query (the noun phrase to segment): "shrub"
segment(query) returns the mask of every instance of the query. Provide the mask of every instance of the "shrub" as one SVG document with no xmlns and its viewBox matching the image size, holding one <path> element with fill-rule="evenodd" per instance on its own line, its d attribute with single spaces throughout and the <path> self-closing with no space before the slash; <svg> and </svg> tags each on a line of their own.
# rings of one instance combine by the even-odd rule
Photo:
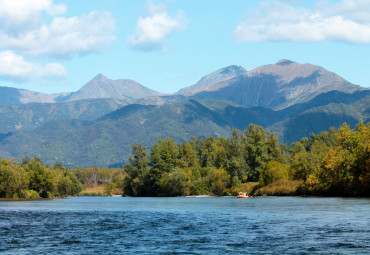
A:
<svg viewBox="0 0 370 255">
<path fill-rule="evenodd" d="M 260 176 L 259 181 L 262 186 L 264 186 L 282 179 L 288 179 L 289 174 L 288 173 L 288 166 L 284 164 L 282 164 L 276 161 L 271 161 L 266 164 L 266 165 Z"/>
<path fill-rule="evenodd" d="M 31 199 L 35 198 L 39 198 L 39 196 L 38 192 L 37 192 L 33 190 L 24 190 L 20 192 L 20 197 L 22 198 Z"/>
<path fill-rule="evenodd" d="M 267 185 L 256 190 L 256 192 L 252 195 L 260 195 L 279 196 L 300 195 L 300 191 L 302 186 L 303 186 L 303 181 L 301 180 L 296 181 L 288 180 L 279 180 L 275 182 Z"/>
</svg>

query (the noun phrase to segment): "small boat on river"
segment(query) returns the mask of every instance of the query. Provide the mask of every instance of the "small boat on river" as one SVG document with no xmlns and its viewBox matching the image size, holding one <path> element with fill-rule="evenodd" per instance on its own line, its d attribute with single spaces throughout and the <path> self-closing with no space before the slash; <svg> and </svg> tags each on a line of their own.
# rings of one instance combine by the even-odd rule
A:
<svg viewBox="0 0 370 255">
<path fill-rule="evenodd" d="M 238 194 L 237 198 L 249 198 L 249 195 L 245 192 L 239 192 L 239 196 Z"/>
</svg>

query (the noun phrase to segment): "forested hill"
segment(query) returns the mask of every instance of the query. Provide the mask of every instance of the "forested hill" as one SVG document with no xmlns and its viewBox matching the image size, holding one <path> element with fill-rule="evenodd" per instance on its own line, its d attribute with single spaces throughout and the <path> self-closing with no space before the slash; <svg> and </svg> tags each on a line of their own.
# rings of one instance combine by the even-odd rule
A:
<svg viewBox="0 0 370 255">
<path fill-rule="evenodd" d="M 332 91 L 317 97 L 305 103 L 279 111 L 275 111 L 262 107 L 244 108 L 229 102 L 214 100 L 205 101 L 189 99 L 174 103 L 154 106 L 132 104 L 119 109 L 95 120 L 65 120 L 57 119 L 46 121 L 33 129 L 24 129 L 0 136 L 0 154 L 4 157 L 15 157 L 19 159 L 26 155 L 39 156 L 46 162 L 52 164 L 59 161 L 68 166 L 103 166 L 116 165 L 127 160 L 131 151 L 130 145 L 136 142 L 148 147 L 160 138 L 173 137 L 174 141 L 179 142 L 189 141 L 192 135 L 198 138 L 213 136 L 213 137 L 229 137 L 232 128 L 243 130 L 253 123 L 275 131 L 281 142 L 288 143 L 296 141 L 313 132 L 318 133 L 332 126 L 338 127 L 345 121 L 353 128 L 360 120 L 368 121 L 370 117 L 370 92 L 365 90 L 350 94 Z M 342 103 L 337 103 L 339 98 Z"/>
</svg>

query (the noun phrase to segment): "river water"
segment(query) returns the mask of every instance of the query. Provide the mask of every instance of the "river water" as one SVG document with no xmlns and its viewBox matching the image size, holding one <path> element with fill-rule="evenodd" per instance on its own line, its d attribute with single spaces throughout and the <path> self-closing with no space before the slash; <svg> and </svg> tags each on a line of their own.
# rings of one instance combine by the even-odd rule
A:
<svg viewBox="0 0 370 255">
<path fill-rule="evenodd" d="M 336 198 L 270 197 L 239 199 L 231 197 L 215 197 L 139 198 L 109 197 L 72 197 L 65 199 L 19 202 L 0 202 L 0 254 L 370 254 L 370 199 Z"/>
</svg>

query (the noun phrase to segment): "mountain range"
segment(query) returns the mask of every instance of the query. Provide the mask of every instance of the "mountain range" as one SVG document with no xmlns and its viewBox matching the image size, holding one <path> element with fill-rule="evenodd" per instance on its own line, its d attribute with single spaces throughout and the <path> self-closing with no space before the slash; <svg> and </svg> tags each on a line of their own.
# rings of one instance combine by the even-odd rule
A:
<svg viewBox="0 0 370 255">
<path fill-rule="evenodd" d="M 78 91 L 55 94 L 47 94 L 12 88 L 0 87 L 0 156 L 20 158 L 26 155 L 39 157 L 46 162 L 52 164 L 59 161 L 68 166 L 112 166 L 122 163 L 130 156 L 132 143 L 138 142 L 147 147 L 156 142 L 158 138 L 172 137 L 178 142 L 189 140 L 192 135 L 198 138 L 212 136 L 229 136 L 233 127 L 243 130 L 251 123 L 257 124 L 274 131 L 282 143 L 290 143 L 296 141 L 312 132 L 317 133 L 327 129 L 332 126 L 337 127 L 345 121 L 353 127 L 360 121 L 368 122 L 370 118 L 370 90 L 351 83 L 339 76 L 319 66 L 308 64 L 300 64 L 287 60 L 281 60 L 275 64 L 262 66 L 249 71 L 239 66 L 231 66 L 223 68 L 203 77 L 195 84 L 170 95 L 151 90 L 134 81 L 125 79 L 111 80 L 100 74 L 95 77 Z"/>
<path fill-rule="evenodd" d="M 94 78 L 84 85 L 81 89 L 76 92 L 71 92 L 48 94 L 26 90 L 6 87 L 0 87 L 0 105 L 36 103 L 62 103 L 90 99 L 108 99 L 131 100 L 152 96 L 159 96 L 164 94 L 150 89 L 132 80 L 127 79 L 111 80 L 101 74 L 97 74 Z"/>
</svg>

